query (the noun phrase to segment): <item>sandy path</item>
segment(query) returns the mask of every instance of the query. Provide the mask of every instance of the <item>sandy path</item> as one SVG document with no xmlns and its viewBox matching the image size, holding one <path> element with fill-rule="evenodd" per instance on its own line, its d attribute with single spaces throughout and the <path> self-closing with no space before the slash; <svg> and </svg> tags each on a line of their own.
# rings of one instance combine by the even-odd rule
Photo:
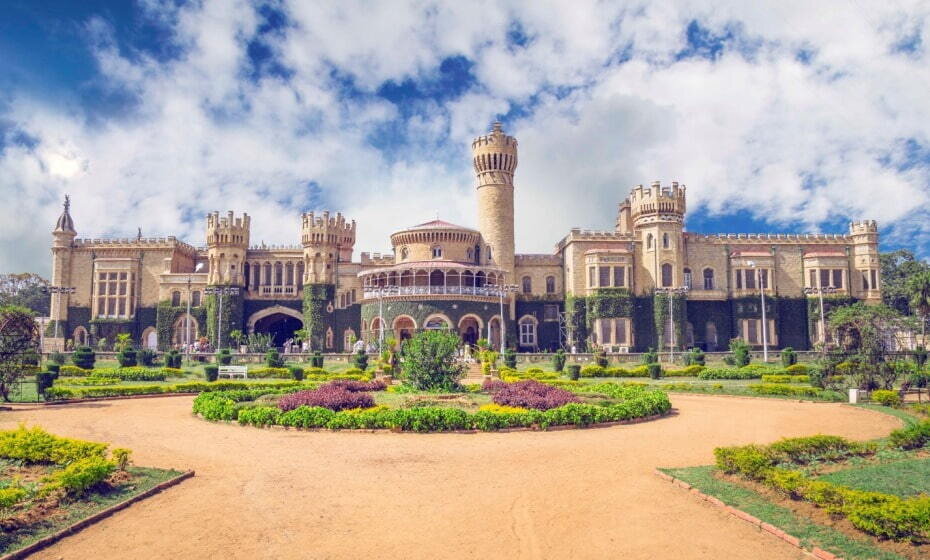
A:
<svg viewBox="0 0 930 560">
<path fill-rule="evenodd" d="M 711 463 L 713 446 L 770 441 L 785 436 L 827 433 L 865 439 L 881 436 L 900 425 L 887 415 L 835 404 L 807 404 L 776 400 L 674 395 L 679 415 L 645 424 L 544 433 L 477 434 L 383 434 L 276 431 L 209 423 L 192 417 L 187 397 L 115 401 L 17 410 L 0 417 L 5 429 L 21 421 L 39 424 L 56 433 L 130 447 L 139 465 L 196 469 L 198 476 L 57 544 L 36 557 L 57 559 L 162 558 L 709 558 L 800 558 L 797 550 L 697 500 L 651 474 L 655 466 L 685 466 Z"/>
</svg>

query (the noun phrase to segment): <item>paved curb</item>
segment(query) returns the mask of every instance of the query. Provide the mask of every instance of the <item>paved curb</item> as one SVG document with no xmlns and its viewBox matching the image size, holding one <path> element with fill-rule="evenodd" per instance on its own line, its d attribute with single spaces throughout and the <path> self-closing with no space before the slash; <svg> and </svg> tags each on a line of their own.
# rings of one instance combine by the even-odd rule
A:
<svg viewBox="0 0 930 560">
<path fill-rule="evenodd" d="M 800 539 L 771 524 L 764 522 L 748 513 L 728 505 L 717 498 L 703 493 L 686 482 L 665 473 L 657 469 L 653 472 L 658 477 L 684 489 L 699 498 L 721 509 L 737 518 L 747 522 L 760 529 L 799 549 L 806 554 L 820 560 L 843 560 L 842 558 L 815 546 L 809 551 L 801 545 Z"/>
<path fill-rule="evenodd" d="M 196 396 L 200 392 L 174 392 L 170 393 L 159 393 L 103 397 L 96 397 L 77 399 L 71 399 L 51 401 L 47 401 L 35 403 L 22 403 L 24 404 L 48 406 L 53 406 L 103 401 L 140 399 L 185 396 Z M 4 560 L 1 556 L 0 560 Z"/>
<path fill-rule="evenodd" d="M 47 536 L 23 548 L 0 557 L 0 560 L 19 560 L 47 547 L 64 538 L 106 518 L 123 509 L 135 503 L 151 496 L 194 476 L 195 472 L 191 469 L 173 478 L 158 484 L 148 490 L 81 520 L 57 532 Z"/>
<path fill-rule="evenodd" d="M 453 430 L 422 432 L 388 429 L 337 429 L 333 430 L 325 428 L 304 428 L 276 425 L 260 426 L 244 425 L 235 420 L 205 420 L 211 422 L 240 426 L 248 426 L 256 429 L 309 432 L 396 433 L 425 435 L 432 434 L 485 434 L 523 432 L 549 432 L 571 430 L 581 430 L 595 428 L 606 428 L 621 425 L 637 424 L 675 415 L 678 411 L 673 408 L 666 413 L 613 422 L 593 424 L 586 426 L 579 426 L 572 424 L 552 426 L 544 429 L 537 427 L 514 427 L 485 431 L 475 429 L 469 430 Z M 197 418 L 204 419 L 201 414 L 196 414 Z"/>
</svg>

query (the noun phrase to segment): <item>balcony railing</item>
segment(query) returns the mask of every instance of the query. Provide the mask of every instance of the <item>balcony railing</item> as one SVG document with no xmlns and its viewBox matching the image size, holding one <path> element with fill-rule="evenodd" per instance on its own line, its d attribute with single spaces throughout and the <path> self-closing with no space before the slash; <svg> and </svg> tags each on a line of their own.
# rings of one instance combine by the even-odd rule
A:
<svg viewBox="0 0 930 560">
<path fill-rule="evenodd" d="M 471 287 L 473 286 L 440 286 L 399 286 L 387 287 L 390 291 L 385 291 L 384 297 L 398 296 L 421 295 L 466 295 L 492 297 L 499 297 L 499 290 L 497 286 Z M 378 299 L 380 290 L 376 287 L 364 287 L 362 296 L 366 299 Z"/>
<path fill-rule="evenodd" d="M 272 286 L 264 285 L 258 287 L 257 291 L 253 289 L 251 291 L 255 292 L 260 296 L 298 296 L 298 287 L 293 285 L 289 286 Z"/>
</svg>

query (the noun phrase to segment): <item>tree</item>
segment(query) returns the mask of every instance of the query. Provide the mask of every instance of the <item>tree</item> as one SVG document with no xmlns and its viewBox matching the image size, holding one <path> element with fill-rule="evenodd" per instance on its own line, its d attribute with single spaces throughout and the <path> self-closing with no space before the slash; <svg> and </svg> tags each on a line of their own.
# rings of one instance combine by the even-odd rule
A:
<svg viewBox="0 0 930 560">
<path fill-rule="evenodd" d="M 419 332 L 402 346 L 402 367 L 408 383 L 421 390 L 453 390 L 464 373 L 464 366 L 456 358 L 460 342 L 458 335 L 444 329 L 430 330 Z"/>
<path fill-rule="evenodd" d="M 918 314 L 921 318 L 921 342 L 923 343 L 926 332 L 926 323 L 928 315 L 930 315 L 930 270 L 926 270 L 908 277 L 906 284 L 906 290 L 909 297 L 908 302 L 910 309 Z"/>
<path fill-rule="evenodd" d="M 924 261 L 919 261 L 911 251 L 904 249 L 880 254 L 881 278 L 881 285 L 883 300 L 885 304 L 903 314 L 910 314 L 910 295 L 907 288 L 907 283 L 909 278 L 930 270 L 930 265 Z"/>
<path fill-rule="evenodd" d="M 50 316 L 50 296 L 47 291 L 49 282 L 37 274 L 30 273 L 12 274 L 0 274 L 0 306 L 19 306 L 29 309 L 39 316 Z"/>
<path fill-rule="evenodd" d="M 0 396 L 5 401 L 9 401 L 9 393 L 13 384 L 35 368 L 29 363 L 33 361 L 36 352 L 39 339 L 38 328 L 31 310 L 20 306 L 2 306 L 0 310 Z"/>
<path fill-rule="evenodd" d="M 899 372 L 884 361 L 886 354 L 895 350 L 900 336 L 906 336 L 914 331 L 916 326 L 912 318 L 902 316 L 897 310 L 885 305 L 866 305 L 860 301 L 852 305 L 836 308 L 830 314 L 828 321 L 830 326 L 837 334 L 837 341 L 847 354 L 856 354 L 851 361 L 856 363 L 856 375 L 857 384 L 860 388 L 870 390 L 878 387 L 878 379 L 886 387 L 892 387 Z"/>
</svg>

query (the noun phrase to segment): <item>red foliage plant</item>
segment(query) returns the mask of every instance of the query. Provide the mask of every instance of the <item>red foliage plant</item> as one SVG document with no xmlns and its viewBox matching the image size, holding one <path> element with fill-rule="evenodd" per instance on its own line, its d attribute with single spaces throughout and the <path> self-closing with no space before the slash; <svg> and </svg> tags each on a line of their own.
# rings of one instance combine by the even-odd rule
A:
<svg viewBox="0 0 930 560">
<path fill-rule="evenodd" d="M 503 387 L 495 387 L 493 394 L 493 401 L 495 404 L 543 410 L 559 407 L 569 403 L 577 403 L 581 400 L 569 391 L 533 380 L 525 380 L 512 383 L 505 383 Z"/>
<path fill-rule="evenodd" d="M 352 380 L 335 380 L 328 383 L 328 385 L 345 388 L 347 391 L 354 392 L 380 391 L 386 389 L 386 384 L 382 381 L 378 381 L 364 382 Z"/>
<path fill-rule="evenodd" d="M 336 411 L 357 408 L 368 408 L 374 406 L 374 398 L 369 393 L 351 391 L 341 386 L 330 383 L 313 390 L 301 391 L 285 395 L 278 401 L 278 407 L 283 411 L 293 410 L 301 406 L 322 407 Z"/>
</svg>

